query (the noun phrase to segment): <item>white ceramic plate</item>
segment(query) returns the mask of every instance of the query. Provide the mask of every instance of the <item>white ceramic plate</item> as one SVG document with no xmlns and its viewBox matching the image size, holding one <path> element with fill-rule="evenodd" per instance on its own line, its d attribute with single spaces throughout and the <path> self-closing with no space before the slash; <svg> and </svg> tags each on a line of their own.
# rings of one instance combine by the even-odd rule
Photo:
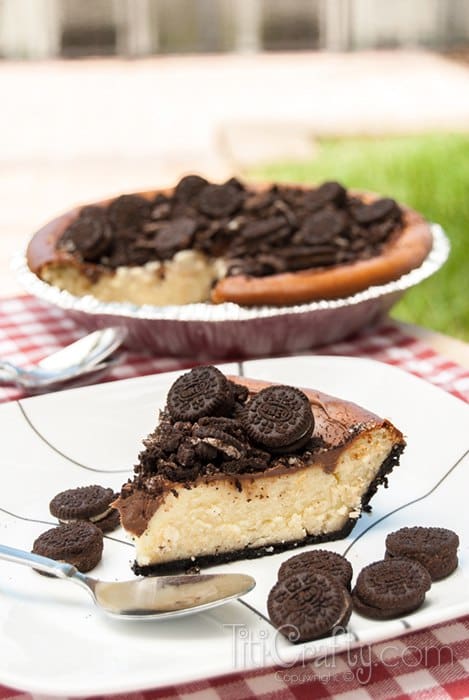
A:
<svg viewBox="0 0 469 700">
<path fill-rule="evenodd" d="M 222 366 L 225 371 L 319 389 L 356 402 L 392 420 L 407 436 L 408 446 L 386 489 L 381 488 L 373 500 L 373 514 L 363 515 L 349 538 L 325 545 L 330 549 L 347 555 L 357 573 L 363 565 L 382 557 L 386 533 L 405 525 L 442 525 L 458 531 L 461 541 L 459 570 L 449 578 L 433 585 L 422 608 L 405 619 L 377 623 L 353 614 L 347 634 L 302 645 L 292 645 L 276 634 L 267 619 L 266 599 L 281 562 L 292 555 L 288 552 L 254 561 L 241 561 L 219 567 L 219 571 L 239 571 L 254 575 L 258 587 L 241 601 L 233 602 L 214 610 L 167 622 L 134 622 L 110 620 L 94 608 L 85 592 L 66 582 L 50 579 L 17 565 L 0 561 L 0 682 L 36 693 L 74 696 L 141 690 L 254 667 L 286 664 L 391 638 L 407 631 L 469 613 L 469 523 L 467 517 L 467 494 L 469 486 L 469 406 L 435 387 L 388 365 L 355 358 L 302 356 Z M 130 474 L 143 437 L 154 427 L 158 411 L 177 372 L 70 390 L 0 406 L 1 453 L 0 542 L 29 550 L 34 539 L 53 521 L 48 512 L 48 501 L 61 489 L 94 483 L 119 488 Z M 103 560 L 93 574 L 104 579 L 130 579 L 133 550 L 120 530 L 106 538 Z"/>
</svg>

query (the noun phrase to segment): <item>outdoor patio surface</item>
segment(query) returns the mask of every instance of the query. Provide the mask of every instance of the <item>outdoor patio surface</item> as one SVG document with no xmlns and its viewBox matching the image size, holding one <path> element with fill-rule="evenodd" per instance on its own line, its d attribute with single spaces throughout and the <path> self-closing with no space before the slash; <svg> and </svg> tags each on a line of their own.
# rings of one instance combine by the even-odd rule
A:
<svg viewBox="0 0 469 700">
<path fill-rule="evenodd" d="M 421 51 L 344 53 L 307 53 L 160 57 L 144 60 L 98 59 L 28 63 L 0 62 L 0 183 L 2 205 L 0 209 L 0 296 L 21 291 L 8 265 L 11 257 L 44 222 L 75 204 L 127 191 L 170 185 L 183 173 L 195 171 L 220 180 L 259 161 L 314 157 L 315 137 L 327 135 L 405 133 L 469 129 L 469 66 Z"/>
</svg>

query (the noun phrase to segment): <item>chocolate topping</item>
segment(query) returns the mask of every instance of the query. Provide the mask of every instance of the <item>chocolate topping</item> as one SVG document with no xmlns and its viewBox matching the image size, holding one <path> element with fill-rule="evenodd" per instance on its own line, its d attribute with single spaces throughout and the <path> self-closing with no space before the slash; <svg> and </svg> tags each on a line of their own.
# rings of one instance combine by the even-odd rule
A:
<svg viewBox="0 0 469 700">
<path fill-rule="evenodd" d="M 251 189 L 233 178 L 222 185 L 211 184 L 198 175 L 188 175 L 180 181 L 172 194 L 158 194 L 152 202 L 138 195 L 124 195 L 115 199 L 106 207 L 84 207 L 58 240 L 57 247 L 85 261 L 113 268 L 125 265 L 141 265 L 151 261 L 165 261 L 181 250 L 194 249 L 212 257 L 223 257 L 228 275 L 262 276 L 317 267 L 327 267 L 369 258 L 379 254 L 390 237 L 401 228 L 401 211 L 393 199 L 381 199 L 369 204 L 351 195 L 338 183 L 330 182 L 308 190 L 290 185 L 274 185 L 262 192 Z"/>
<path fill-rule="evenodd" d="M 272 386 L 264 390 L 262 405 L 265 397 L 273 396 L 276 400 L 267 404 L 268 424 L 273 427 L 269 438 L 277 447 L 268 446 L 252 438 L 253 423 L 248 419 L 249 409 L 261 392 L 249 393 L 240 378 L 239 383 L 231 381 L 214 367 L 199 367 L 179 377 L 168 393 L 167 405 L 154 432 L 144 440 L 144 450 L 140 453 L 134 481 L 123 488 L 121 502 L 136 491 L 155 496 L 171 488 L 171 484 L 192 484 L 199 479 L 211 479 L 223 474 L 246 478 L 274 469 L 281 472 L 300 468 L 310 463 L 313 458 L 320 461 L 326 471 L 332 471 L 341 451 L 360 429 L 363 422 L 375 417 L 349 404 L 337 409 L 332 398 L 325 406 L 322 395 L 307 396 L 298 389 L 292 387 Z M 275 419 L 290 416 L 280 427 L 271 419 L 273 410 Z M 317 433 L 313 433 L 313 408 L 316 415 Z"/>
</svg>

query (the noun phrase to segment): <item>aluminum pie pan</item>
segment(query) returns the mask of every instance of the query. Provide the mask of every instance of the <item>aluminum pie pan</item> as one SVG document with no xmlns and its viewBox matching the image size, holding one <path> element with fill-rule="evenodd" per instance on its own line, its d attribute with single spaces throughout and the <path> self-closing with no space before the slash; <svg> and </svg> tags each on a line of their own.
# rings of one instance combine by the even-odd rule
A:
<svg viewBox="0 0 469 700">
<path fill-rule="evenodd" d="M 25 255 L 18 255 L 13 262 L 13 267 L 23 288 L 38 298 L 64 310 L 79 323 L 89 329 L 101 328 L 107 325 L 124 325 L 128 331 L 127 345 L 134 348 L 145 349 L 159 355 L 186 357 L 197 359 L 242 357 L 279 354 L 304 350 L 343 339 L 352 333 L 382 317 L 404 292 L 435 273 L 449 257 L 450 244 L 441 226 L 432 223 L 433 246 L 427 257 L 419 267 L 389 283 L 370 287 L 349 297 L 332 300 L 324 300 L 284 307 L 265 306 L 259 307 L 245 307 L 232 303 L 213 304 L 207 303 L 162 306 L 140 305 L 124 302 L 103 302 L 90 295 L 78 297 L 45 282 L 29 269 Z"/>
</svg>

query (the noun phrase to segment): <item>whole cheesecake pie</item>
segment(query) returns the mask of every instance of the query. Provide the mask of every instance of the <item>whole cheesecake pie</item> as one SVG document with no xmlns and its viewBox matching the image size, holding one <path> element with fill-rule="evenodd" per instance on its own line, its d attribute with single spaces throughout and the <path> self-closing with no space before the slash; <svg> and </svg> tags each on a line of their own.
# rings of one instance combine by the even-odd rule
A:
<svg viewBox="0 0 469 700">
<path fill-rule="evenodd" d="M 377 285 L 393 281 L 420 265 L 432 248 L 432 235 L 429 225 L 420 214 L 389 199 L 368 193 L 348 191 L 337 182 L 327 182 L 315 187 L 281 184 L 258 186 L 245 184 L 234 178 L 222 184 L 214 184 L 197 175 L 187 175 L 171 190 L 122 195 L 114 199 L 74 209 L 51 222 L 34 235 L 26 251 L 29 268 L 44 281 L 79 296 L 90 294 L 102 301 L 117 301 L 157 305 L 234 302 L 246 306 L 295 304 L 317 300 L 343 298 Z"/>
<path fill-rule="evenodd" d="M 212 365 L 197 368 L 179 377 L 170 389 L 156 429 L 146 438 L 132 479 L 124 485 L 114 506 L 119 510 L 122 524 L 136 544 L 134 571 L 144 575 L 189 569 L 238 559 L 259 557 L 303 545 L 345 537 L 351 530 L 381 483 L 387 483 L 387 477 L 397 463 L 405 444 L 402 433 L 388 421 L 352 403 L 312 390 L 272 384 L 238 377 L 227 377 Z"/>
</svg>

